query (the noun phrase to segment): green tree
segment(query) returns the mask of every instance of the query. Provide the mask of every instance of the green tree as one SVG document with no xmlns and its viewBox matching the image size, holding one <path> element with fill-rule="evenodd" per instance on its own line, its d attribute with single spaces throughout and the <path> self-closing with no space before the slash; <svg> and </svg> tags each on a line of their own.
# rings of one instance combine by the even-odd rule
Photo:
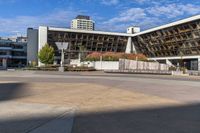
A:
<svg viewBox="0 0 200 133">
<path fill-rule="evenodd" d="M 53 64 L 54 60 L 54 54 L 55 56 L 54 52 L 54 48 L 48 44 L 45 44 L 39 52 L 38 57 L 41 63 L 45 64 L 45 66 L 49 64 Z"/>
</svg>

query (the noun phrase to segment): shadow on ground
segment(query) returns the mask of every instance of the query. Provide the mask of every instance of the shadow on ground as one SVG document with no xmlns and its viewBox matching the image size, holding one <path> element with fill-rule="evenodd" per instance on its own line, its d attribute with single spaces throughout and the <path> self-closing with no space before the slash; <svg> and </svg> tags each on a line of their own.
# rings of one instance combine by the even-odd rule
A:
<svg viewBox="0 0 200 133">
<path fill-rule="evenodd" d="M 191 104 L 193 105 L 178 106 L 158 108 L 146 109 L 113 111 L 96 113 L 80 113 L 75 116 L 74 122 L 72 130 L 72 133 L 200 133 L 200 104 Z M 1 119 L 0 117 L 0 132 L 7 133 L 28 133 L 26 132 L 32 133 L 31 131 L 35 131 L 34 133 L 67 133 L 65 131 L 70 128 L 66 121 L 61 121 L 60 123 L 44 124 L 45 123 L 51 122 L 52 119 L 55 119 L 51 116 L 46 117 L 44 116 L 37 116 L 34 118 L 29 117 L 27 118 L 24 116 L 23 118 Z M 37 130 L 42 126 L 46 126 L 41 129 Z"/>
<path fill-rule="evenodd" d="M 200 104 L 195 104 L 193 105 L 182 106 L 176 107 L 168 107 L 151 109 L 131 110 L 126 110 L 110 112 L 99 113 L 87 114 L 80 114 L 77 116 L 75 118 L 73 129 L 73 133 L 200 133 Z"/>
<path fill-rule="evenodd" d="M 0 83 L 0 102 L 2 101 L 6 101 L 11 100 L 22 97 L 30 95 L 30 93 L 28 89 L 26 88 L 26 84 L 24 83 Z"/>
<path fill-rule="evenodd" d="M 71 116 L 55 116 L 51 115 L 53 116 L 34 117 L 30 118 L 22 118 L 10 120 L 1 120 L 0 118 L 0 133 L 71 133 L 72 123 Z"/>
<path fill-rule="evenodd" d="M 44 117 L 38 118 L 40 117 L 36 118 L 38 117 L 27 118 L 23 117 L 25 118 L 14 118 L 11 120 L 7 120 L 3 119 L 5 120 L 0 119 L 0 133 L 27 133 L 37 128 L 38 128 L 52 119 L 54 117 L 50 118 L 52 117 Z"/>
</svg>

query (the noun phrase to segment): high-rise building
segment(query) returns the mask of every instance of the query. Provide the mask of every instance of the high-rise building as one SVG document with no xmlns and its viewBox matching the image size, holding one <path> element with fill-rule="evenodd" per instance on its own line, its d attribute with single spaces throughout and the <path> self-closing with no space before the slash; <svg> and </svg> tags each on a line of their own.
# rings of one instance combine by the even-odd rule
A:
<svg viewBox="0 0 200 133">
<path fill-rule="evenodd" d="M 94 30 L 95 28 L 95 22 L 92 20 L 91 20 L 89 16 L 85 16 L 79 15 L 74 19 L 72 20 L 71 25 L 71 29 L 75 29 L 86 30 Z"/>
</svg>

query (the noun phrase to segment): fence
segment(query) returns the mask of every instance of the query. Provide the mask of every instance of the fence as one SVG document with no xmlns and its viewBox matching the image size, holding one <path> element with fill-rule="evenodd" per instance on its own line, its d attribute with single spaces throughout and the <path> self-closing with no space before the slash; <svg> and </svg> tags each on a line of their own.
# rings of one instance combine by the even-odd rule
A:
<svg viewBox="0 0 200 133">
<path fill-rule="evenodd" d="M 148 62 L 140 61 L 130 60 L 124 59 L 120 59 L 119 62 L 119 70 L 151 70 L 156 71 L 154 70 L 159 71 L 167 71 L 169 70 L 169 66 L 165 64 L 161 64 L 157 62 Z"/>
</svg>

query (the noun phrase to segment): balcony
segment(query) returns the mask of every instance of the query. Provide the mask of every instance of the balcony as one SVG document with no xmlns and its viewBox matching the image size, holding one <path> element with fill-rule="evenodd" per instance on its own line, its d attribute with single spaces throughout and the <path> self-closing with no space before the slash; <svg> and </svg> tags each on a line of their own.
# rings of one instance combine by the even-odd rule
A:
<svg viewBox="0 0 200 133">
<path fill-rule="evenodd" d="M 0 58 L 7 58 L 5 59 L 9 58 L 13 58 L 12 57 L 11 55 L 0 55 Z"/>
<path fill-rule="evenodd" d="M 12 49 L 12 51 L 17 51 L 22 52 L 27 50 L 24 49 Z"/>
<path fill-rule="evenodd" d="M 27 56 L 12 56 L 12 59 L 27 59 Z"/>
<path fill-rule="evenodd" d="M 0 45 L 0 50 L 12 50 L 12 47 L 1 47 Z"/>
</svg>

